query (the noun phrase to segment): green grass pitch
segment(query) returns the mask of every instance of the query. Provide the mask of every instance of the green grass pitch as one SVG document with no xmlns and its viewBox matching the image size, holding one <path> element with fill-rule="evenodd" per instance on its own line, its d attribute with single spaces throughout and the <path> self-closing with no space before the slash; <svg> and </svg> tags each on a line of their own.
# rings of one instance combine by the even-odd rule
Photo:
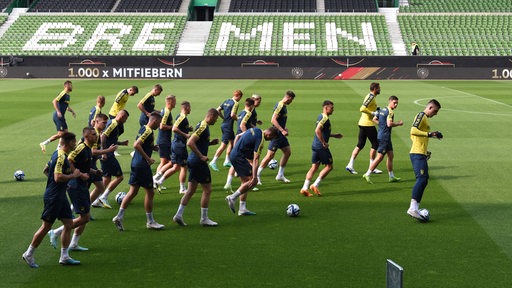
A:
<svg viewBox="0 0 512 288">
<path fill-rule="evenodd" d="M 45 180 L 41 172 L 57 143 L 48 144 L 49 153 L 42 154 L 37 144 L 56 132 L 51 117 L 51 100 L 61 91 L 64 80 L 0 80 L 0 206 L 1 220 L 0 287 L 158 287 L 383 287 L 385 283 L 385 261 L 390 258 L 404 268 L 404 287 L 508 287 L 512 281 L 512 208 L 511 180 L 512 163 L 508 149 L 511 145 L 512 131 L 508 125 L 512 118 L 512 81 L 381 81 L 382 93 L 378 98 L 379 107 L 385 106 L 389 95 L 395 94 L 401 99 L 394 118 L 404 120 L 404 126 L 393 129 L 395 174 L 404 180 L 399 183 L 388 183 L 386 174 L 373 176 L 374 185 L 367 184 L 360 176 L 368 166 L 368 144 L 354 164 L 360 175 L 349 175 L 344 168 L 357 141 L 357 122 L 362 98 L 368 91 L 370 81 L 350 81 L 182 80 L 160 81 L 130 80 L 75 80 L 70 104 L 78 113 L 76 120 L 67 114 L 70 131 L 80 132 L 97 95 L 102 94 L 107 97 L 106 112 L 118 91 L 131 85 L 138 85 L 141 92 L 129 100 L 127 107 L 131 114 L 121 140 L 128 139 L 131 145 L 137 133 L 139 114 L 135 104 L 156 83 L 161 83 L 165 91 L 156 99 L 158 109 L 163 108 L 164 96 L 170 93 L 177 95 L 178 103 L 186 99 L 192 103 L 190 122 L 196 125 L 209 107 L 216 107 L 236 89 L 241 89 L 247 95 L 258 92 L 264 99 L 257 113 L 264 122 L 263 127 L 268 126 L 273 106 L 289 88 L 298 95 L 288 109 L 289 138 L 293 152 L 285 173 L 293 182 L 288 184 L 275 183 L 275 170 L 264 170 L 261 191 L 249 193 L 248 207 L 258 213 L 255 217 L 238 217 L 231 213 L 224 200 L 225 169 L 213 174 L 213 190 L 209 216 L 220 224 L 216 229 L 199 226 L 199 193 L 194 196 L 183 216 L 189 227 L 180 227 L 170 221 L 181 199 L 177 191 L 177 177 L 173 176 L 164 184 L 169 188 L 155 198 L 154 218 L 167 226 L 163 231 L 146 231 L 142 190 L 126 212 L 124 233 L 118 232 L 111 221 L 118 209 L 92 209 L 95 220 L 89 224 L 79 243 L 91 251 L 70 254 L 83 262 L 80 267 L 61 267 L 58 263 L 59 251 L 51 248 L 47 237 L 34 254 L 40 269 L 31 269 L 20 259 L 39 224 Z M 442 141 L 432 140 L 429 147 L 433 154 L 429 163 L 431 178 L 422 203 L 431 213 L 431 222 L 422 224 L 406 216 L 414 177 L 408 154 L 410 148 L 409 129 L 414 116 L 430 98 L 437 98 L 444 108 L 431 121 L 432 130 L 441 130 L 446 137 Z M 298 193 L 310 164 L 312 136 L 316 119 L 324 99 L 335 101 L 335 112 L 331 117 L 332 131 L 344 134 L 344 138 L 329 141 L 336 167 L 320 186 L 324 196 L 305 198 Z M 117 191 L 128 191 L 129 155 L 132 148 L 120 147 L 120 159 L 126 178 L 111 197 L 112 204 Z M 291 202 L 301 206 L 301 215 L 296 218 L 286 217 L 285 208 Z M 18 168 L 26 172 L 26 181 L 14 182 L 13 174 Z M 214 139 L 220 136 L 220 122 L 211 128 Z M 215 145 L 208 155 L 213 156 Z"/>
</svg>

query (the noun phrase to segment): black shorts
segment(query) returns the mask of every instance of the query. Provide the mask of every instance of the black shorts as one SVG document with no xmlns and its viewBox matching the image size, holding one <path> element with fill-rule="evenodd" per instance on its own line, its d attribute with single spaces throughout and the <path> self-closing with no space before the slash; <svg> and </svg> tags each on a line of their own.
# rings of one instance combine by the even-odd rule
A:
<svg viewBox="0 0 512 288">
<path fill-rule="evenodd" d="M 41 219 L 50 223 L 54 223 L 56 219 L 72 219 L 72 214 L 69 203 L 66 197 L 54 198 L 48 198 L 44 197 L 44 208 L 41 217 Z"/>
<path fill-rule="evenodd" d="M 153 188 L 153 180 L 151 168 L 149 166 L 145 166 L 135 167 L 131 166 L 130 178 L 128 184 L 142 187 L 147 188 Z"/>
<path fill-rule="evenodd" d="M 188 152 L 186 146 L 178 145 L 172 145 L 171 158 L 171 162 L 180 166 L 185 167 L 187 166 Z"/>
<path fill-rule="evenodd" d="M 362 150 L 365 147 L 366 141 L 367 138 L 371 143 L 372 147 L 372 149 L 377 149 L 379 145 L 377 137 L 377 130 L 375 126 L 359 126 L 359 131 L 358 142 L 357 147 Z"/>
<path fill-rule="evenodd" d="M 233 127 L 223 126 L 221 126 L 222 135 L 221 139 L 222 143 L 226 144 L 230 141 L 233 141 L 235 138 Z"/>
<path fill-rule="evenodd" d="M 320 163 L 325 165 L 332 164 L 333 162 L 333 158 L 331 153 L 329 149 L 313 149 L 312 152 L 312 164 L 316 164 Z"/>
<path fill-rule="evenodd" d="M 74 212 L 78 214 L 86 214 L 90 212 L 90 208 L 91 204 L 89 193 L 87 187 L 80 186 L 78 187 L 68 187 L 68 194 L 72 204 L 74 208 Z"/>
<path fill-rule="evenodd" d="M 209 167 L 207 163 L 203 161 L 195 161 L 191 162 L 188 162 L 188 168 L 189 174 L 188 181 L 191 182 L 197 182 L 201 184 L 206 184 L 211 183 L 211 175 Z"/>
<path fill-rule="evenodd" d="M 384 139 L 379 139 L 379 145 L 377 151 L 378 153 L 382 154 L 386 154 L 386 152 L 394 150 L 392 144 L 391 139 L 386 138 Z"/>
<path fill-rule="evenodd" d="M 57 131 L 63 131 L 68 129 L 68 127 L 66 121 L 64 117 L 60 118 L 58 117 L 56 113 L 54 113 L 53 118 L 54 123 Z"/>
<path fill-rule="evenodd" d="M 124 175 L 123 174 L 122 170 L 118 161 L 113 154 L 109 155 L 107 159 L 101 161 L 101 165 L 103 173 L 103 176 L 112 177 L 112 176 L 116 177 Z"/>
<path fill-rule="evenodd" d="M 158 146 L 159 150 L 159 154 L 160 158 L 166 159 L 169 160 L 171 159 L 171 144 L 159 144 Z"/>
<path fill-rule="evenodd" d="M 269 142 L 268 149 L 275 152 L 277 149 L 281 149 L 286 147 L 290 145 L 287 138 L 279 132 L 278 137 L 273 139 Z"/>
<path fill-rule="evenodd" d="M 231 152 L 230 157 L 230 161 L 236 173 L 241 177 L 252 176 L 252 167 L 251 165 L 245 156 L 236 154 Z"/>
</svg>

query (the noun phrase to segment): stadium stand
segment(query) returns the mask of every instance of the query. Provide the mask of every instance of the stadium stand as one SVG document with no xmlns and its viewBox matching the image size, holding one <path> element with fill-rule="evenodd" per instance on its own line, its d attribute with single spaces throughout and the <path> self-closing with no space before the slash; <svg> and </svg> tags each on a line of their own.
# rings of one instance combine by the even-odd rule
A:
<svg viewBox="0 0 512 288">
<path fill-rule="evenodd" d="M 130 0 L 122 0 L 116 8 L 114 12 L 178 12 L 179 9 L 182 3 L 182 0 L 154 0 L 150 1 Z"/>
<path fill-rule="evenodd" d="M 34 12 L 110 12 L 117 0 L 89 0 L 85 1 L 81 0 L 40 0 L 31 6 L 29 11 Z"/>
<path fill-rule="evenodd" d="M 377 4 L 375 0 L 325 0 L 325 12 L 338 12 L 336 13 L 343 12 L 378 12 Z"/>
<path fill-rule="evenodd" d="M 240 56 L 261 56 L 265 55 L 286 56 L 323 56 L 346 55 L 392 55 L 393 52 L 385 22 L 384 16 L 376 14 L 354 14 L 344 15 L 338 14 L 320 15 L 312 13 L 308 14 L 301 14 L 243 15 L 231 13 L 215 16 L 206 46 L 204 55 L 217 56 L 231 55 Z"/>
<path fill-rule="evenodd" d="M 0 0 L 0 12 L 4 11 L 4 9 L 8 7 L 8 5 L 13 1 L 11 0 Z"/>
<path fill-rule="evenodd" d="M 106 56 L 127 55 L 147 56 L 164 55 L 174 55 L 177 46 L 186 21 L 186 15 L 176 14 L 171 15 L 153 14 L 114 14 L 110 13 L 76 14 L 51 14 L 29 13 L 19 17 L 17 21 L 13 24 L 0 40 L 0 54 L 25 56 L 36 55 L 52 55 L 89 56 L 102 55 Z"/>
<path fill-rule="evenodd" d="M 246 0 L 231 0 L 229 12 L 245 12 L 243 13 L 252 12 L 316 12 L 316 0 L 282 0 L 278 1 L 272 0 L 260 0 L 256 1 Z"/>
<path fill-rule="evenodd" d="M 511 0 L 452 0 L 448 1 L 444 0 L 409 0 L 409 5 L 400 7 L 400 12 L 434 12 L 438 13 L 461 12 L 512 12 L 512 4 Z"/>
<path fill-rule="evenodd" d="M 405 43 L 417 42 L 422 44 L 422 55 L 467 56 L 506 56 L 511 55 L 512 49 L 512 15 L 439 15 L 401 14 L 398 18 Z"/>
</svg>

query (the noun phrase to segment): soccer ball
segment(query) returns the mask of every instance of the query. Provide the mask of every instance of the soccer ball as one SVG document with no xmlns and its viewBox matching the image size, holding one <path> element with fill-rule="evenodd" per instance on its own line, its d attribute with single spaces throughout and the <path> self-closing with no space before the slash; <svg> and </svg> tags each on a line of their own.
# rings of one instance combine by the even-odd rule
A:
<svg viewBox="0 0 512 288">
<path fill-rule="evenodd" d="M 274 159 L 270 160 L 270 161 L 267 166 L 268 166 L 268 168 L 272 169 L 276 169 L 278 166 L 278 161 L 275 159 Z"/>
<path fill-rule="evenodd" d="M 299 215 L 300 211 L 300 207 L 296 204 L 289 204 L 287 207 L 286 212 L 288 216 L 293 217 L 297 217 Z"/>
<path fill-rule="evenodd" d="M 16 181 L 23 181 L 25 178 L 25 173 L 21 170 L 16 170 L 14 174 L 14 179 L 15 177 Z"/>
<path fill-rule="evenodd" d="M 424 217 L 425 220 L 423 221 L 429 221 L 430 217 L 430 211 L 424 208 L 418 211 L 421 216 Z"/>
<path fill-rule="evenodd" d="M 126 193 L 124 192 L 118 192 L 116 195 L 115 199 L 118 204 L 121 205 L 121 204 L 123 200 L 126 195 Z"/>
</svg>

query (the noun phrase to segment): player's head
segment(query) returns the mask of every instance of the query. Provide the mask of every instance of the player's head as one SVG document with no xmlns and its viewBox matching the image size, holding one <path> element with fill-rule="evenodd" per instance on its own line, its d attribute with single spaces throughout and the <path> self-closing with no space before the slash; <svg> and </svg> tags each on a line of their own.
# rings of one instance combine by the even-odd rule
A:
<svg viewBox="0 0 512 288">
<path fill-rule="evenodd" d="M 160 95 L 163 90 L 162 86 L 159 84 L 155 84 L 151 91 L 151 92 L 153 96 L 157 96 Z"/>
<path fill-rule="evenodd" d="M 259 107 L 261 103 L 262 98 L 261 96 L 257 94 L 253 94 L 251 97 L 254 101 L 254 107 Z"/>
<path fill-rule="evenodd" d="M 233 97 L 232 97 L 235 101 L 239 102 L 243 95 L 243 92 L 240 90 L 236 90 L 233 93 Z"/>
<path fill-rule="evenodd" d="M 151 112 L 149 118 L 148 123 L 147 125 L 153 130 L 158 128 L 160 124 L 162 119 L 162 115 L 158 112 L 156 111 L 152 111 L 154 112 Z"/>
<path fill-rule="evenodd" d="M 249 110 L 252 110 L 253 109 L 255 105 L 255 101 L 251 98 L 246 98 L 245 103 L 245 108 Z"/>
<path fill-rule="evenodd" d="M 398 105 L 399 100 L 397 96 L 393 95 L 391 95 L 388 100 L 388 107 L 392 108 L 390 109 L 395 109 Z"/>
<path fill-rule="evenodd" d="M 219 116 L 219 114 L 218 110 L 214 108 L 210 108 L 207 112 L 206 116 L 205 117 L 205 121 L 206 121 L 208 125 L 214 125 L 216 122 Z"/>
<path fill-rule="evenodd" d="M 372 82 L 370 85 L 370 91 L 371 91 L 374 96 L 375 94 L 375 96 L 380 94 L 381 88 L 380 89 L 380 84 L 376 82 Z"/>
<path fill-rule="evenodd" d="M 139 91 L 137 86 L 132 86 L 126 90 L 128 91 L 127 92 L 129 96 L 132 96 L 138 93 Z"/>
<path fill-rule="evenodd" d="M 426 107 L 424 111 L 425 114 L 430 118 L 436 115 L 441 108 L 441 104 L 435 99 L 433 99 L 428 102 Z"/>
<path fill-rule="evenodd" d="M 64 82 L 64 88 L 67 92 L 71 92 L 73 88 L 72 87 L 72 82 L 68 80 Z"/>
<path fill-rule="evenodd" d="M 167 109 L 171 109 L 175 108 L 176 104 L 176 96 L 172 95 L 167 95 L 165 99 Z"/>
<path fill-rule="evenodd" d="M 59 142 L 62 146 L 62 149 L 66 152 L 70 152 L 70 151 L 75 149 L 76 145 L 76 136 L 74 133 L 70 132 L 64 132 L 61 137 L 59 141 Z"/>
<path fill-rule="evenodd" d="M 334 104 L 333 102 L 329 100 L 325 100 L 322 105 L 323 113 L 328 114 L 326 115 L 331 115 L 333 113 L 334 109 Z"/>
<path fill-rule="evenodd" d="M 268 128 L 264 131 L 264 136 L 265 140 L 269 140 L 273 139 L 277 137 L 279 133 L 279 130 L 274 126 L 272 126 Z"/>
<path fill-rule="evenodd" d="M 97 103 L 96 101 L 97 105 L 101 108 L 104 107 L 105 103 L 105 97 L 102 95 L 98 95 L 97 98 Z"/>
<path fill-rule="evenodd" d="M 94 127 L 100 130 L 101 131 L 105 128 L 108 121 L 108 117 L 106 114 L 100 113 L 101 114 L 97 114 L 95 119 L 94 120 Z"/>
<path fill-rule="evenodd" d="M 84 129 L 83 127 L 82 135 L 84 139 L 87 144 L 91 144 L 96 142 L 98 136 L 95 129 L 91 127 L 85 127 Z"/>
<path fill-rule="evenodd" d="M 191 106 L 190 102 L 186 101 L 183 101 L 181 104 L 181 112 L 186 114 L 186 115 L 190 114 L 191 110 Z"/>
<path fill-rule="evenodd" d="M 127 110 L 123 109 L 124 110 L 119 111 L 115 118 L 119 123 L 125 123 L 127 119 L 129 116 L 129 114 Z"/>
<path fill-rule="evenodd" d="M 293 91 L 289 90 L 287 92 L 286 90 L 284 97 L 283 96 L 283 101 L 286 105 L 291 104 L 295 97 L 295 93 Z"/>
</svg>

